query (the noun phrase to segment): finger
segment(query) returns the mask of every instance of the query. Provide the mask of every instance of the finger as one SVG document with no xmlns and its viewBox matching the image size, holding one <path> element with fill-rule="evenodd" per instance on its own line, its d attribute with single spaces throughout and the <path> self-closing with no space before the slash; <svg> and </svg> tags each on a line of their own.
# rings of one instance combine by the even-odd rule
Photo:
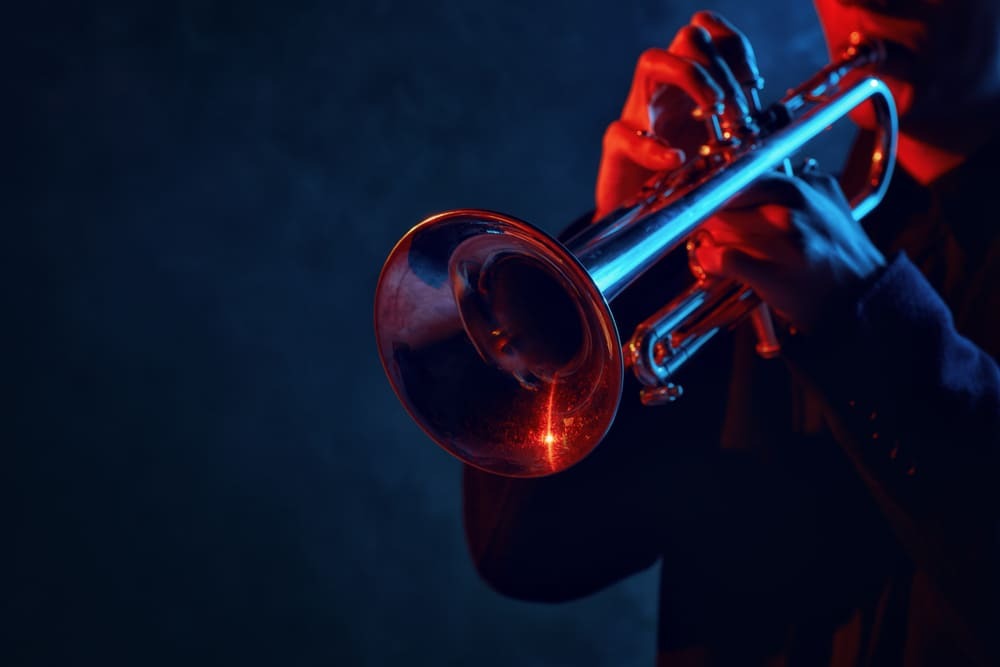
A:
<svg viewBox="0 0 1000 667">
<path fill-rule="evenodd" d="M 623 160 L 633 163 L 651 171 L 659 171 L 676 168 L 683 164 L 686 154 L 681 150 L 670 147 L 652 135 L 637 129 L 622 121 L 615 121 L 608 126 L 603 139 L 603 154 L 614 160 Z"/>
<path fill-rule="evenodd" d="M 714 81 L 723 91 L 726 109 L 725 113 L 736 121 L 740 121 L 749 114 L 749 108 L 743 91 L 728 65 L 717 50 L 708 31 L 698 26 L 689 25 L 679 30 L 668 49 L 671 53 L 693 61 L 705 68 Z"/>
<path fill-rule="evenodd" d="M 767 248 L 774 245 L 787 231 L 787 226 L 781 223 L 777 224 L 763 215 L 758 208 L 747 211 L 725 211 L 718 213 L 700 227 L 706 231 L 721 245 L 732 245 L 742 247 L 756 247 Z"/>
<path fill-rule="evenodd" d="M 772 173 L 761 177 L 727 203 L 727 210 L 734 211 L 768 205 L 773 205 L 792 209 L 801 210 L 806 207 L 808 200 L 807 184 L 798 178 L 776 173 Z"/>
<path fill-rule="evenodd" d="M 787 217 L 778 212 L 772 216 L 763 208 L 743 213 L 724 212 L 715 216 L 700 228 L 709 234 L 713 244 L 720 246 L 738 249 L 754 257 L 781 265 L 794 265 L 801 254 L 800 243 L 801 235 L 795 230 L 791 230 Z"/>
<path fill-rule="evenodd" d="M 634 128 L 623 121 L 614 121 L 606 130 L 595 195 L 597 217 L 601 217 L 618 206 L 627 198 L 637 193 L 642 185 L 653 173 L 678 168 L 685 160 L 684 152 L 668 146 L 654 137 Z"/>
<path fill-rule="evenodd" d="M 778 271 L 777 264 L 766 259 L 756 257 L 740 249 L 723 245 L 703 245 L 696 250 L 696 260 L 704 271 L 709 275 L 716 277 L 736 279 L 753 287 L 759 291 L 768 291 L 768 287 L 775 282 Z"/>
<path fill-rule="evenodd" d="M 851 215 L 851 207 L 837 179 L 829 173 L 820 170 L 815 160 L 809 159 L 798 172 L 798 177 L 815 190 L 830 200 L 847 215 Z"/>
<path fill-rule="evenodd" d="M 763 86 L 753 49 L 747 37 L 732 24 L 720 15 L 710 11 L 699 11 L 692 18 L 692 24 L 705 30 L 711 38 L 717 51 L 729 68 L 740 85 L 759 89 Z"/>
<path fill-rule="evenodd" d="M 704 68 L 697 63 L 660 49 L 648 49 L 640 57 L 637 63 L 631 90 L 621 119 L 636 127 L 648 129 L 648 108 L 651 100 L 661 87 L 669 85 L 676 86 L 695 101 L 701 114 L 710 113 L 721 113 L 724 109 L 724 92 Z"/>
</svg>

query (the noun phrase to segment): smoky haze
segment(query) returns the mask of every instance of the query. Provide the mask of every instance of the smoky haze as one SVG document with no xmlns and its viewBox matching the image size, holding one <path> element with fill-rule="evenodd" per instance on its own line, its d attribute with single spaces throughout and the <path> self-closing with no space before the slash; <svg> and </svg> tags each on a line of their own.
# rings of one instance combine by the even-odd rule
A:
<svg viewBox="0 0 1000 667">
<path fill-rule="evenodd" d="M 13 22 L 15 135 L 8 165 L 14 211 L 7 219 L 8 371 L 13 397 L 7 445 L 13 531 L 6 542 L 3 665 L 384 665 L 652 665 L 655 647 L 655 569 L 581 601 L 557 605 L 528 604 L 501 598 L 476 577 L 462 537 L 458 463 L 428 441 L 399 406 L 379 366 L 372 329 L 372 301 L 379 268 L 395 241 L 426 214 L 460 206 L 502 210 L 554 232 L 590 208 L 603 128 L 619 113 L 638 53 L 665 44 L 696 9 L 716 9 L 741 26 L 757 44 L 769 100 L 826 61 L 819 30 L 808 2 L 631 2 L 597 3 L 441 0 L 431 2 L 39 2 Z"/>
</svg>

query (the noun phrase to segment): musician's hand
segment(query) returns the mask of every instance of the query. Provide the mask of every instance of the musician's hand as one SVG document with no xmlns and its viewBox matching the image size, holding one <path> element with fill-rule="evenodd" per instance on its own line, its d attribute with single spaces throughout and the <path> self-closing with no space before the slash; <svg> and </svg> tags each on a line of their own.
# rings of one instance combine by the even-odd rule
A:
<svg viewBox="0 0 1000 667">
<path fill-rule="evenodd" d="M 694 255 L 702 268 L 711 275 L 735 278 L 747 284 L 778 313 L 800 330 L 808 332 L 830 305 L 850 296 L 853 291 L 885 264 L 885 259 L 851 215 L 850 208 L 836 180 L 808 167 L 797 177 L 774 175 L 761 180 L 734 200 L 727 209 L 702 227 L 711 237 L 702 237 Z"/>
<path fill-rule="evenodd" d="M 724 19 L 711 12 L 699 12 L 692 17 L 692 22 L 678 32 L 668 49 L 648 49 L 638 60 L 631 88 L 619 120 L 612 123 L 606 131 L 596 190 L 596 217 L 602 217 L 638 190 L 656 172 L 676 168 L 707 139 L 704 122 L 691 116 L 696 109 L 745 116 L 749 107 L 741 86 L 759 79 L 755 58 L 746 37 Z"/>
</svg>

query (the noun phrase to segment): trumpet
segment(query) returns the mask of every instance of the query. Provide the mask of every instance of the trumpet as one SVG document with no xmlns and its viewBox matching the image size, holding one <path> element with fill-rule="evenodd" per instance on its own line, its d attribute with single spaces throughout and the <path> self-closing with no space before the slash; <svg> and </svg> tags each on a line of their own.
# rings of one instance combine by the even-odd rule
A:
<svg viewBox="0 0 1000 667">
<path fill-rule="evenodd" d="M 630 368 L 641 386 L 640 399 L 645 406 L 672 402 L 683 392 L 674 379 L 676 372 L 717 334 L 750 316 L 758 335 L 757 352 L 771 357 L 780 349 L 767 309 L 746 285 L 696 274 L 693 284 L 641 324 L 627 341 L 621 341 L 609 303 L 668 253 L 686 243 L 689 251 L 698 242 L 699 226 L 759 178 L 781 168 L 790 169 L 789 159 L 811 140 L 865 102 L 873 105 L 876 123 L 865 179 L 847 198 L 858 221 L 880 204 L 894 169 L 898 120 L 892 95 L 885 83 L 870 73 L 886 58 L 883 44 L 854 36 L 841 57 L 764 110 L 758 105 L 744 127 L 733 128 L 711 113 L 704 113 L 709 139 L 696 156 L 679 169 L 653 176 L 637 194 L 608 215 L 560 241 L 521 220 L 495 212 L 467 209 L 435 214 L 416 225 L 394 246 L 383 267 L 375 294 L 375 333 L 381 361 L 395 393 L 411 416 L 432 440 L 463 462 L 488 472 L 511 477 L 541 477 L 562 471 L 586 457 L 606 435 L 618 411 L 626 368 Z"/>
</svg>

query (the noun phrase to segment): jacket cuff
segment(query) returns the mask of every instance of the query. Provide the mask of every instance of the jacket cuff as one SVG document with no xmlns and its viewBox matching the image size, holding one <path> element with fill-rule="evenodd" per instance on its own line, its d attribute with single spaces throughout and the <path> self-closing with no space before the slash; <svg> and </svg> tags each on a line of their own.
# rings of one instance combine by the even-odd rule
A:
<svg viewBox="0 0 1000 667">
<path fill-rule="evenodd" d="M 813 332 L 790 337 L 784 346 L 784 355 L 794 372 L 822 395 L 841 427 L 840 432 L 852 440 L 863 460 L 874 466 L 877 476 L 901 481 L 915 475 L 923 447 L 910 435 L 899 431 L 906 424 L 905 411 L 916 406 L 906 390 L 919 391 L 917 381 L 909 382 L 905 379 L 906 367 L 913 368 L 928 339 L 950 313 L 923 276 L 904 254 L 900 253 L 861 286 L 832 303 Z"/>
</svg>

